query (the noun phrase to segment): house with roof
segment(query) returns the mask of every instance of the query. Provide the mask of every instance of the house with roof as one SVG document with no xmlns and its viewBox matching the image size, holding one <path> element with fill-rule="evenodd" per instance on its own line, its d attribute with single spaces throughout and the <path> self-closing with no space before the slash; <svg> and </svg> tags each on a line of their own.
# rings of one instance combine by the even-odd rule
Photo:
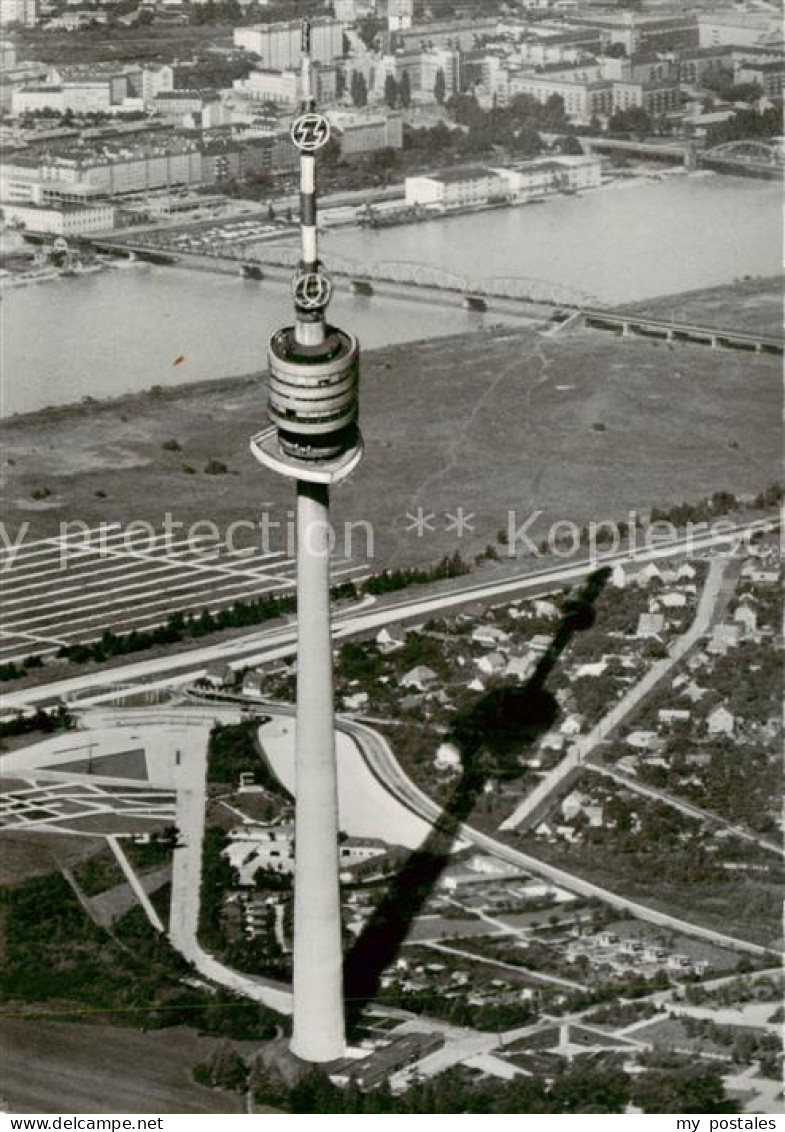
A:
<svg viewBox="0 0 785 1132">
<path fill-rule="evenodd" d="M 542 750 L 560 752 L 564 748 L 566 741 L 566 737 L 557 731 L 549 731 L 543 738 L 540 745 Z"/>
<path fill-rule="evenodd" d="M 514 657 L 510 658 L 506 665 L 504 672 L 504 676 L 516 678 L 522 682 L 527 680 L 532 674 L 536 666 L 536 662 L 534 658 L 530 656 L 523 657 Z"/>
<path fill-rule="evenodd" d="M 649 563 L 639 571 L 635 576 L 635 580 L 638 585 L 644 588 L 648 587 L 653 581 L 661 581 L 661 570 L 653 563 Z"/>
<path fill-rule="evenodd" d="M 585 663 L 578 666 L 573 673 L 574 679 L 587 678 L 598 678 L 604 674 L 608 666 L 608 661 L 604 659 L 591 663 Z"/>
<path fill-rule="evenodd" d="M 485 685 L 477 676 L 469 682 L 467 686 L 468 690 L 480 693 L 485 690 Z"/>
<path fill-rule="evenodd" d="M 367 707 L 369 702 L 369 696 L 367 692 L 362 691 L 343 696 L 343 706 L 345 711 L 358 711 Z"/>
<path fill-rule="evenodd" d="M 691 712 L 687 709 L 660 709 L 658 712 L 658 719 L 660 723 L 666 726 L 671 726 L 675 724 L 684 723 L 689 721 L 691 717 Z"/>
<path fill-rule="evenodd" d="M 534 604 L 534 613 L 536 617 L 546 619 L 556 619 L 560 616 L 560 612 L 558 608 L 553 602 L 542 599 L 537 599 Z"/>
<path fill-rule="evenodd" d="M 646 639 L 659 638 L 664 629 L 665 621 L 663 614 L 649 612 L 640 615 L 635 635 L 637 639 Z"/>
<path fill-rule="evenodd" d="M 753 562 L 745 564 L 741 571 L 741 577 L 757 584 L 761 584 L 766 585 L 770 584 L 774 585 L 778 584 L 780 576 L 779 570 L 763 567 Z"/>
<path fill-rule="evenodd" d="M 484 624 L 477 627 L 471 634 L 471 639 L 478 643 L 489 647 L 496 648 L 500 645 L 507 642 L 510 635 L 503 630 L 493 625 Z"/>
<path fill-rule="evenodd" d="M 687 597 L 685 593 L 677 591 L 670 591 L 660 595 L 659 601 L 662 606 L 668 609 L 685 608 L 687 604 Z"/>
<path fill-rule="evenodd" d="M 757 634 L 757 613 L 749 604 L 743 603 L 738 606 L 734 613 L 733 618 L 734 622 L 740 625 L 743 638 L 755 637 Z"/>
<path fill-rule="evenodd" d="M 624 567 L 620 564 L 616 564 L 613 568 L 611 574 L 611 583 L 615 588 L 620 589 L 626 588 L 628 579 Z"/>
<path fill-rule="evenodd" d="M 659 737 L 655 731 L 647 730 L 634 730 L 627 735 L 625 740 L 628 746 L 632 747 L 637 750 L 652 752 L 662 750 L 664 746 L 664 741 Z"/>
<path fill-rule="evenodd" d="M 242 684 L 242 692 L 243 696 L 256 699 L 263 699 L 264 691 L 264 685 L 265 679 L 263 674 L 259 671 L 249 670 L 244 674 Z"/>
<path fill-rule="evenodd" d="M 684 757 L 684 763 L 690 766 L 701 767 L 705 768 L 711 765 L 712 757 L 711 753 L 700 751 L 688 753 Z"/>
<path fill-rule="evenodd" d="M 562 735 L 567 736 L 575 736 L 581 733 L 582 727 L 582 721 L 581 717 L 575 714 L 570 714 L 562 723 L 559 729 Z"/>
<path fill-rule="evenodd" d="M 732 738 L 735 730 L 735 717 L 725 706 L 720 705 L 711 712 L 707 718 L 707 727 L 709 736 L 724 736 Z"/>
<path fill-rule="evenodd" d="M 535 634 L 528 643 L 529 652 L 537 656 L 545 654 L 551 646 L 552 640 L 550 636 L 543 634 Z"/>
<path fill-rule="evenodd" d="M 234 686 L 236 677 L 233 668 L 224 662 L 214 661 L 208 665 L 203 677 L 203 681 L 214 688 L 227 689 Z"/>
<path fill-rule="evenodd" d="M 403 688 L 414 688 L 422 692 L 433 686 L 437 679 L 437 675 L 430 667 L 423 665 L 418 665 L 402 676 L 400 683 Z"/>
<path fill-rule="evenodd" d="M 707 651 L 713 655 L 726 655 L 729 650 L 737 647 L 741 642 L 742 631 L 740 623 L 723 623 L 715 626 L 710 640 L 707 646 Z"/>
<path fill-rule="evenodd" d="M 507 667 L 507 658 L 500 652 L 496 651 L 487 654 L 477 659 L 476 663 L 481 672 L 489 676 L 499 676 L 503 674 Z"/>
<path fill-rule="evenodd" d="M 578 790 L 574 790 L 563 799 L 561 806 L 561 812 L 565 821 L 570 822 L 580 815 L 587 818 L 590 826 L 597 828 L 601 826 L 603 821 L 602 807 L 594 803 L 590 797 Z"/>
<path fill-rule="evenodd" d="M 382 627 L 375 639 L 380 650 L 384 653 L 394 651 L 404 645 L 408 631 L 401 625 L 397 624 Z"/>
</svg>

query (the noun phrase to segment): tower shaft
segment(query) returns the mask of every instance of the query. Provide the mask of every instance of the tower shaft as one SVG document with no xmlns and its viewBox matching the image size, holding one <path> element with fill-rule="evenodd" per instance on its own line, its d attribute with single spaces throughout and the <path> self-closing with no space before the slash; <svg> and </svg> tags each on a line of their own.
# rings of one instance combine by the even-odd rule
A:
<svg viewBox="0 0 785 1132">
<path fill-rule="evenodd" d="M 325 321 L 333 287 L 319 260 L 316 154 L 330 139 L 329 121 L 315 109 L 309 25 L 303 23 L 302 111 L 291 127 L 291 137 L 301 156 L 301 258 L 292 283 L 296 322 L 273 333 L 269 346 L 268 414 L 272 426 L 251 439 L 252 452 L 264 467 L 297 481 L 297 513 L 298 673 L 297 680 L 294 929 L 293 952 L 293 1053 L 307 1062 L 325 1063 L 344 1057 L 345 1030 L 343 1006 L 342 943 L 339 873 L 337 769 L 334 724 L 330 614 L 330 560 L 329 487 L 346 479 L 360 462 L 363 446 L 358 424 L 359 345 L 354 337 Z"/>
<path fill-rule="evenodd" d="M 292 1051 L 306 1062 L 326 1062 L 343 1057 L 345 1041 L 342 984 L 342 950 L 338 852 L 338 805 L 332 681 L 332 655 L 329 600 L 329 563 L 330 555 L 329 488 L 325 485 L 297 481 L 297 564 L 298 624 L 294 926 L 293 960 L 294 1004 Z"/>
</svg>

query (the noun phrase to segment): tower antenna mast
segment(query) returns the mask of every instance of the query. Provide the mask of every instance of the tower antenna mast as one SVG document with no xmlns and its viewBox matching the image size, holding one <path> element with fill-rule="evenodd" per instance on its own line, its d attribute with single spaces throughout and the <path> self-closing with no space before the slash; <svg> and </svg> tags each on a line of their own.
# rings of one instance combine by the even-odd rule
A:
<svg viewBox="0 0 785 1132">
<path fill-rule="evenodd" d="M 262 465 L 297 482 L 297 702 L 295 748 L 296 778 L 292 1052 L 306 1062 L 326 1063 L 344 1056 L 345 1038 L 342 975 L 342 943 L 339 877 L 337 775 L 334 724 L 329 560 L 333 535 L 329 518 L 329 489 L 357 468 L 363 453 L 358 424 L 359 344 L 351 334 L 329 324 L 325 318 L 333 287 L 321 264 L 318 252 L 316 154 L 330 139 L 329 121 L 318 112 L 315 98 L 310 23 L 302 21 L 302 110 L 290 129 L 292 140 L 300 154 L 300 196 L 301 254 L 292 285 L 296 321 L 272 334 L 269 345 L 268 413 L 271 424 L 251 439 L 251 450 Z"/>
</svg>

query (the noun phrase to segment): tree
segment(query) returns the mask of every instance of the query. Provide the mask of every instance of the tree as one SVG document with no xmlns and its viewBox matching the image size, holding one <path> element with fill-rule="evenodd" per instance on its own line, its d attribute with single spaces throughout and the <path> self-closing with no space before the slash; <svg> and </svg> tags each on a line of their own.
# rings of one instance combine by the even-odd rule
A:
<svg viewBox="0 0 785 1132">
<path fill-rule="evenodd" d="M 652 1071 L 643 1074 L 634 1081 L 632 1093 L 633 1102 L 646 1113 L 732 1113 L 738 1111 L 736 1103 L 727 1097 L 721 1075 L 716 1069 L 699 1066 L 681 1070 L 675 1073 Z"/>
<path fill-rule="evenodd" d="M 394 108 L 397 106 L 400 96 L 399 88 L 395 78 L 392 74 L 387 74 L 385 81 L 385 94 L 384 92 L 385 101 L 390 108 Z"/>
<path fill-rule="evenodd" d="M 434 96 L 437 103 L 443 104 L 446 97 L 446 77 L 443 68 L 439 68 L 437 72 L 434 84 Z"/>
<path fill-rule="evenodd" d="M 613 43 L 607 46 L 605 50 L 605 56 L 613 58 L 622 58 L 626 57 L 626 49 L 624 43 L 616 42 L 618 43 Z"/>
<path fill-rule="evenodd" d="M 372 49 L 382 26 L 381 23 L 375 16 L 371 15 L 358 21 L 357 26 L 357 31 L 360 38 L 369 49 Z"/>
<path fill-rule="evenodd" d="M 403 108 L 408 108 L 411 104 L 411 83 L 408 71 L 404 71 L 400 81 L 398 91 L 400 103 Z"/>
<path fill-rule="evenodd" d="M 559 148 L 562 154 L 580 156 L 583 152 L 579 139 L 574 135 L 568 135 L 559 140 Z"/>
<path fill-rule="evenodd" d="M 367 105 L 368 97 L 367 83 L 363 74 L 358 71 L 353 71 L 350 90 L 353 103 L 358 107 L 363 107 Z"/>
<path fill-rule="evenodd" d="M 248 1070 L 244 1061 L 234 1048 L 227 1042 L 223 1042 L 215 1051 L 208 1061 L 197 1065 L 194 1069 L 194 1077 L 200 1084 L 229 1091 L 244 1092 L 247 1084 Z"/>
<path fill-rule="evenodd" d="M 288 1105 L 289 1087 L 277 1069 L 265 1065 L 261 1059 L 257 1059 L 252 1068 L 249 1084 L 255 1103 L 262 1105 L 266 1105 L 286 1111 Z"/>
<path fill-rule="evenodd" d="M 652 125 L 650 117 L 641 107 L 633 106 L 624 110 L 616 111 L 609 120 L 609 132 L 614 133 L 632 133 L 641 138 L 645 138 L 651 131 Z"/>
<path fill-rule="evenodd" d="M 338 67 L 336 73 L 336 98 L 340 100 L 343 96 L 346 90 L 346 73 L 342 67 Z"/>
</svg>

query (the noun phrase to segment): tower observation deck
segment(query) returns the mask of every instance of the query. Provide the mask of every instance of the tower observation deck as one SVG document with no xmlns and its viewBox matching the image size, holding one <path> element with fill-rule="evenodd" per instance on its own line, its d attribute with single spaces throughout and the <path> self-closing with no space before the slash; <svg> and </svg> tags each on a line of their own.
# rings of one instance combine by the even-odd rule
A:
<svg viewBox="0 0 785 1132">
<path fill-rule="evenodd" d="M 343 1057 L 345 1044 L 338 844 L 338 814 L 329 591 L 329 565 L 332 536 L 329 517 L 329 488 L 355 470 L 363 453 L 358 424 L 359 345 L 352 335 L 327 323 L 326 312 L 333 288 L 318 256 L 316 155 L 330 138 L 329 121 L 315 109 L 309 24 L 304 20 L 302 48 L 302 108 L 290 131 L 301 158 L 301 256 L 292 282 L 295 322 L 273 333 L 269 344 L 268 427 L 251 439 L 251 451 L 264 466 L 297 481 L 297 604 L 298 608 L 294 924 L 293 959 L 293 1019 L 292 1052 L 306 1062 L 326 1063 Z"/>
</svg>

